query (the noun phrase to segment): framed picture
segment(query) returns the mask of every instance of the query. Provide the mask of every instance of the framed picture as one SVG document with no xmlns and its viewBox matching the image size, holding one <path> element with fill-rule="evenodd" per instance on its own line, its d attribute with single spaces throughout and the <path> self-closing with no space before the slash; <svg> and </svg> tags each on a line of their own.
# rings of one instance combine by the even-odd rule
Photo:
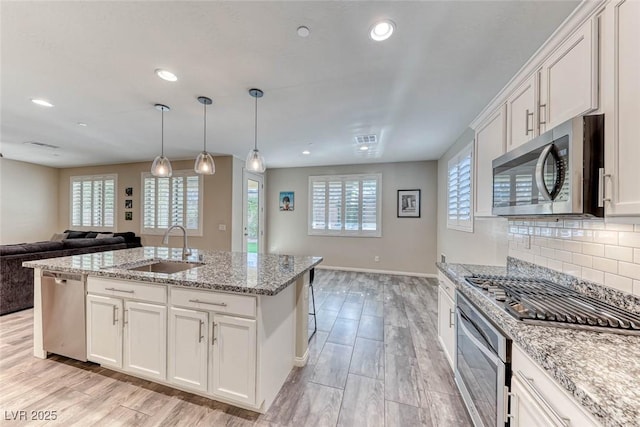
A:
<svg viewBox="0 0 640 427">
<path fill-rule="evenodd" d="M 125 195 L 129 197 L 131 197 L 133 194 L 133 188 L 131 187 L 126 187 L 125 190 Z"/>
<path fill-rule="evenodd" d="M 127 221 L 131 221 L 133 216 L 133 213 L 131 211 L 127 211 L 126 213 L 125 211 L 125 220 Z"/>
<path fill-rule="evenodd" d="M 133 205 L 133 201 L 132 199 L 128 199 L 126 200 L 125 201 L 125 209 L 132 209 Z"/>
<path fill-rule="evenodd" d="M 280 211 L 293 211 L 294 209 L 294 192 L 290 191 L 286 191 L 284 192 L 280 192 L 279 201 L 279 205 Z"/>
<path fill-rule="evenodd" d="M 415 189 L 411 190 L 397 190 L 397 218 L 420 218 L 421 193 L 421 189 Z"/>
</svg>

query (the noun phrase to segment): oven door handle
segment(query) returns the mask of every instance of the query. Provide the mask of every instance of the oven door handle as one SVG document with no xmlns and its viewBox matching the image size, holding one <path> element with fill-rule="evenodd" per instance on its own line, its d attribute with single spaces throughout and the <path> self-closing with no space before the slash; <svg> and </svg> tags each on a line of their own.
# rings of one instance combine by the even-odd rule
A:
<svg viewBox="0 0 640 427">
<path fill-rule="evenodd" d="M 535 178 L 538 189 L 545 200 L 553 202 L 560 191 L 564 182 L 564 169 L 553 143 L 547 145 L 541 153 L 536 164 L 535 173 Z M 556 163 L 556 168 L 557 178 L 551 191 L 547 187 L 544 177 L 544 165 L 549 155 L 553 156 Z"/>
<path fill-rule="evenodd" d="M 501 359 L 493 353 L 475 337 L 474 337 L 466 326 L 459 312 L 457 314 L 457 324 L 468 339 L 488 358 L 496 365 L 498 365 L 502 363 Z"/>
</svg>

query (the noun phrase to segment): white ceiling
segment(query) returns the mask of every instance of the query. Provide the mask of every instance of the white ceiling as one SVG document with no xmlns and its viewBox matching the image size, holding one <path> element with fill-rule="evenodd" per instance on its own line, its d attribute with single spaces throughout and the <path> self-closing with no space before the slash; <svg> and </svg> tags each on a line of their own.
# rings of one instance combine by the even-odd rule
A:
<svg viewBox="0 0 640 427">
<path fill-rule="evenodd" d="M 256 86 L 266 93 L 259 101 L 258 144 L 270 167 L 283 167 L 438 159 L 471 121 L 575 7 L 578 1 L 414 2 L 293 2 L 1 2 L 1 60 L 0 149 L 6 158 L 59 167 L 152 160 L 160 151 L 160 113 L 152 105 L 161 102 L 172 108 L 165 116 L 165 154 L 171 159 L 194 158 L 202 148 L 202 106 L 195 98 L 201 94 L 214 99 L 208 110 L 208 151 L 245 157 L 253 144 L 254 101 L 246 90 Z M 393 37 L 384 42 L 374 42 L 367 36 L 371 24 L 381 18 L 389 18 L 398 25 Z M 355 135 L 377 133 L 379 146 L 366 155 L 355 150 Z M 154 75 L 156 67 L 174 71 L 180 79 L 172 84 Z M 29 99 L 40 97 L 50 100 L 56 108 L 34 106 Z M 36 141 L 61 147 L 55 150 L 26 145 L 24 141 Z M 309 38 L 300 38 L 295 31 L 302 24 L 311 29 Z M 308 157 L 301 154 L 306 148 L 312 152 Z"/>
</svg>

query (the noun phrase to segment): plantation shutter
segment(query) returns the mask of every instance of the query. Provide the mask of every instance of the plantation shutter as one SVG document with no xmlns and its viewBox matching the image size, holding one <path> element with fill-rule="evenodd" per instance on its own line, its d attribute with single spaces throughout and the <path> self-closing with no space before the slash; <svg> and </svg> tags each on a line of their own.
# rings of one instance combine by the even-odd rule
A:
<svg viewBox="0 0 640 427">
<path fill-rule="evenodd" d="M 472 167 L 473 162 L 472 149 L 472 145 L 470 145 L 448 161 L 447 210 L 447 227 L 464 231 L 473 231 L 473 218 L 472 213 L 473 209 L 472 200 L 473 200 L 472 181 L 473 172 Z"/>
<path fill-rule="evenodd" d="M 93 228 L 98 230 L 103 229 L 113 229 L 115 222 L 115 189 L 116 175 L 108 175 L 106 176 L 79 176 L 71 177 L 71 214 L 70 223 L 72 227 L 80 227 Z"/>
</svg>

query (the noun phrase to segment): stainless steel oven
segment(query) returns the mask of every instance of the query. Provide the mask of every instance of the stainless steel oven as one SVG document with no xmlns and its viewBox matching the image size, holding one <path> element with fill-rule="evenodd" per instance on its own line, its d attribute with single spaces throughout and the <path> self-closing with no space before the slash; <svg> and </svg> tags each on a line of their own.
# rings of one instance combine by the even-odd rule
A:
<svg viewBox="0 0 640 427">
<path fill-rule="evenodd" d="M 455 379 L 469 413 L 476 427 L 504 427 L 508 420 L 506 416 L 510 376 L 511 341 L 482 314 L 463 294 L 456 291 L 456 340 L 457 341 Z"/>
<path fill-rule="evenodd" d="M 530 216 L 545 215 L 599 217 L 604 215 L 603 203 L 604 153 L 604 115 L 594 115 L 574 118 L 546 132 L 534 139 L 512 150 L 493 161 L 493 214 L 503 216 Z"/>
</svg>

